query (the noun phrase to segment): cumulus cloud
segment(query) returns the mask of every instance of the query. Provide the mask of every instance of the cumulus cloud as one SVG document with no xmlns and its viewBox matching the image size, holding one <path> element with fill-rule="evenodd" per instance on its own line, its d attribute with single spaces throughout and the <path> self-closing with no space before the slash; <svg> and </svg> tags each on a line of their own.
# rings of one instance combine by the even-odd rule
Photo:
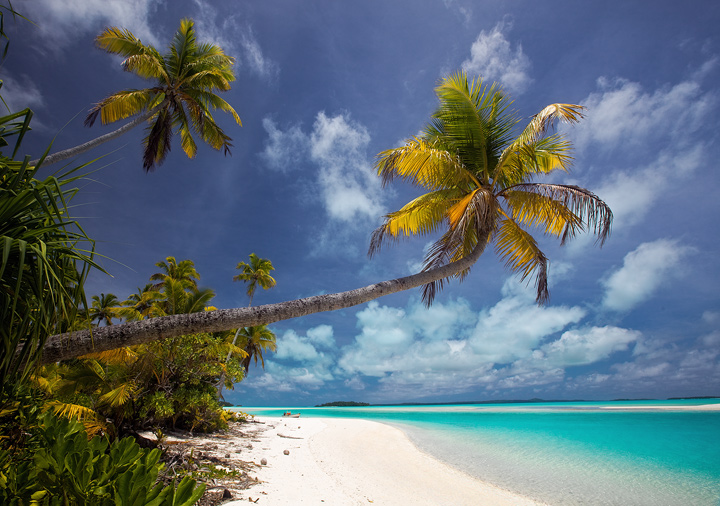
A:
<svg viewBox="0 0 720 506">
<path fill-rule="evenodd" d="M 529 59 L 523 52 L 522 47 L 519 43 L 513 48 L 511 44 L 507 39 L 504 32 L 510 30 L 511 26 L 501 21 L 490 32 L 481 31 L 471 48 L 471 58 L 462 62 L 462 68 L 469 73 L 481 75 L 484 79 L 497 81 L 510 91 L 518 93 L 524 92 L 532 81 L 528 73 L 531 66 Z"/>
<path fill-rule="evenodd" d="M 625 311 L 631 309 L 649 298 L 669 276 L 673 275 L 679 262 L 690 253 L 693 249 L 681 245 L 676 241 L 665 239 L 660 239 L 655 241 L 642 244 L 624 257 L 623 266 L 608 277 L 603 283 L 606 290 L 603 301 L 603 306 L 608 309 L 616 311 Z"/>
<path fill-rule="evenodd" d="M 514 383 L 537 382 L 539 374 L 549 381 L 550 375 L 546 366 L 533 368 L 535 377 L 530 378 L 528 369 L 513 369 L 508 366 L 522 358 L 530 358 L 543 342 L 557 332 L 581 320 L 585 313 L 581 308 L 555 307 L 537 307 L 531 294 L 520 288 L 504 290 L 504 299 L 490 309 L 477 313 L 462 299 L 445 303 L 436 303 L 428 310 L 418 302 L 410 303 L 406 309 L 383 306 L 375 302 L 357 314 L 359 331 L 354 343 L 344 348 L 338 362 L 339 370 L 354 377 L 359 375 L 378 378 L 380 388 L 391 396 L 405 390 L 417 397 L 420 389 L 425 396 L 431 393 L 456 393 L 478 388 L 493 388 Z M 547 363 L 546 355 L 541 353 L 540 359 Z M 507 285 L 518 285 L 516 281 Z"/>
<path fill-rule="evenodd" d="M 335 360 L 332 351 L 336 345 L 332 327 L 328 325 L 320 325 L 307 330 L 304 335 L 292 330 L 287 331 L 277 339 L 277 349 L 274 355 L 267 357 L 265 370 L 257 376 L 251 376 L 243 381 L 243 385 L 253 389 L 260 388 L 276 392 L 285 392 L 311 390 L 319 388 L 335 378 L 331 371 Z"/>
<path fill-rule="evenodd" d="M 160 0 L 68 0 L 61 2 L 54 0 L 20 0 L 16 8 L 37 22 L 40 36 L 52 45 L 63 45 L 73 38 L 88 33 L 95 34 L 106 25 L 126 27 L 144 42 L 156 45 L 158 41 L 155 32 L 150 26 L 148 22 Z"/>
<path fill-rule="evenodd" d="M 671 183 L 676 184 L 678 180 L 689 175 L 701 166 L 705 158 L 706 146 L 699 144 L 684 150 L 666 151 L 660 152 L 656 159 L 646 166 L 630 170 L 618 170 L 596 188 L 596 192 L 612 209 L 614 217 L 613 226 L 614 230 L 639 224 L 652 209 L 654 204 L 660 198 Z"/>
<path fill-rule="evenodd" d="M 306 135 L 297 124 L 282 132 L 269 117 L 262 122 L 269 137 L 261 156 L 270 168 L 285 171 L 292 170 L 308 162 L 317 168 L 317 185 L 324 208 L 331 219 L 344 225 L 356 223 L 358 219 L 375 221 L 384 214 L 383 195 L 381 183 L 374 172 L 366 151 L 370 140 L 370 135 L 364 126 L 352 121 L 347 114 L 329 116 L 320 111 L 316 117 L 312 132 Z"/>
<path fill-rule="evenodd" d="M 703 91 L 702 81 L 707 71 L 695 72 L 692 77 L 674 85 L 665 85 L 649 91 L 639 83 L 621 79 L 612 80 L 605 78 L 598 79 L 598 90 L 581 102 L 587 108 L 585 120 L 565 131 L 583 158 L 582 166 L 600 165 L 607 176 L 598 184 L 593 184 L 593 191 L 611 207 L 614 215 L 613 227 L 615 231 L 642 223 L 654 206 L 672 188 L 701 170 L 710 160 L 709 145 L 698 139 L 698 132 L 716 112 L 718 100 L 716 91 Z M 592 243 L 592 238 L 585 233 L 570 245 L 571 252 L 577 252 Z M 618 166 L 618 160 L 622 160 L 623 166 Z"/>
<path fill-rule="evenodd" d="M 632 148 L 641 147 L 650 140 L 661 140 L 669 136 L 676 140 L 675 149 L 679 140 L 691 140 L 692 136 L 702 125 L 717 101 L 715 93 L 703 92 L 700 81 L 687 80 L 673 86 L 666 86 L 652 92 L 647 91 L 638 83 L 622 79 L 599 78 L 598 84 L 599 91 L 588 96 L 582 103 L 587 109 L 586 118 L 572 130 L 576 147 L 581 150 L 591 145 L 595 145 L 607 151 L 613 151 L 622 148 Z"/>
<path fill-rule="evenodd" d="M 543 356 L 537 358 L 556 367 L 564 367 L 590 364 L 606 359 L 614 352 L 627 350 L 630 343 L 636 342 L 641 336 L 641 332 L 612 326 L 571 330 L 563 333 L 560 339 L 543 345 L 540 350 Z"/>
</svg>

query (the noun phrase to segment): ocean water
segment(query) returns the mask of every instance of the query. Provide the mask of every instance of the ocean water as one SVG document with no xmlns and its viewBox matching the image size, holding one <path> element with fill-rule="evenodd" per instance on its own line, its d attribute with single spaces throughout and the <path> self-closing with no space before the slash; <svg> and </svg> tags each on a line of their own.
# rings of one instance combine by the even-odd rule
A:
<svg viewBox="0 0 720 506">
<path fill-rule="evenodd" d="M 657 409 L 663 406 L 694 406 L 720 402 L 716 400 L 649 401 L 458 405 L 428 406 L 385 406 L 354 408 L 240 408 L 248 413 L 266 416 L 279 416 L 285 411 L 301 412 L 303 417 L 340 417 L 369 419 L 400 427 L 420 449 L 482 480 L 552 505 L 673 506 L 720 506 L 720 411 L 687 410 L 675 411 Z"/>
</svg>

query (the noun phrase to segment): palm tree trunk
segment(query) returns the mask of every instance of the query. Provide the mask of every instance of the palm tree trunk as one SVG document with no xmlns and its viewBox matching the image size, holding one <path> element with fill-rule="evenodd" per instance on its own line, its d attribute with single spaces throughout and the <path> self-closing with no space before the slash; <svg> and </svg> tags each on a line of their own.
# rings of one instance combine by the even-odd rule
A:
<svg viewBox="0 0 720 506">
<path fill-rule="evenodd" d="M 128 123 L 113 131 L 98 137 L 92 140 L 74 147 L 63 150 L 45 157 L 43 161 L 43 166 L 49 165 L 70 158 L 78 156 L 104 143 L 119 137 L 139 125 L 150 119 L 160 108 L 163 104 L 160 105 L 135 118 Z M 30 162 L 31 166 L 36 166 L 40 159 L 37 159 Z"/>
<path fill-rule="evenodd" d="M 174 315 L 50 336 L 44 345 L 41 363 L 46 364 L 77 357 L 84 354 L 140 344 L 162 339 L 203 332 L 216 332 L 271 323 L 315 313 L 347 308 L 367 302 L 383 296 L 415 288 L 435 281 L 453 276 L 469 268 L 478 260 L 487 243 L 487 239 L 482 237 L 474 250 L 466 257 L 438 268 L 344 292 L 316 296 L 279 303 L 244 308 L 222 309 L 213 311 Z"/>
</svg>

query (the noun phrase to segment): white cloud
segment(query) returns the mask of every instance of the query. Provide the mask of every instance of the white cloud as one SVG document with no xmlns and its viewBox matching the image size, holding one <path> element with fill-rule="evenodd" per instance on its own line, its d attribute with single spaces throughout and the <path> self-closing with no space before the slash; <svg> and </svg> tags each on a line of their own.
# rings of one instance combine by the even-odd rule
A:
<svg viewBox="0 0 720 506">
<path fill-rule="evenodd" d="M 318 168 L 316 181 L 323 206 L 331 219 L 346 226 L 361 221 L 375 221 L 385 213 L 383 202 L 384 196 L 380 179 L 376 176 L 366 152 L 370 137 L 366 127 L 352 121 L 348 115 L 327 116 L 324 112 L 318 112 L 311 134 L 305 134 L 296 124 L 285 131 L 279 130 L 272 120 L 266 118 L 263 123 L 269 138 L 261 155 L 271 168 L 287 171 L 297 167 L 302 163 L 311 163 Z"/>
<path fill-rule="evenodd" d="M 676 267 L 681 260 L 693 250 L 691 248 L 679 245 L 676 241 L 661 239 L 651 242 L 642 244 L 624 257 L 623 267 L 614 272 L 603 284 L 606 290 L 603 301 L 603 306 L 608 309 L 616 311 L 625 311 L 631 309 L 649 298 L 652 294 L 670 275 L 674 274 Z"/>
<path fill-rule="evenodd" d="M 251 28 L 247 28 L 241 31 L 241 44 L 244 51 L 243 56 L 243 60 L 248 67 L 257 75 L 268 80 L 273 81 L 277 79 L 280 69 L 277 63 L 265 56 Z"/>
<path fill-rule="evenodd" d="M 53 0 L 19 0 L 15 8 L 31 19 L 37 24 L 41 37 L 50 43 L 50 48 L 54 45 L 63 45 L 72 39 L 89 32 L 93 33 L 98 32 L 105 26 L 119 26 L 128 29 L 144 42 L 157 45 L 158 41 L 155 32 L 148 24 L 148 20 L 153 18 L 153 13 L 160 0 L 67 0 L 60 2 Z"/>
<path fill-rule="evenodd" d="M 528 74 L 531 65 L 527 56 L 523 53 L 522 46 L 518 44 L 513 48 L 506 38 L 503 32 L 510 29 L 504 22 L 500 22 L 489 32 L 482 30 L 471 48 L 471 58 L 462 62 L 462 68 L 469 73 L 479 74 L 486 80 L 494 80 L 499 82 L 510 91 L 522 94 L 532 81 Z"/>
<path fill-rule="evenodd" d="M 20 76 L 19 78 L 9 75 L 5 72 L 2 78 L 2 87 L 0 90 L 0 94 L 7 105 L 10 112 L 18 112 L 28 107 L 32 109 L 40 107 L 44 105 L 43 97 L 34 82 L 25 76 Z"/>
<path fill-rule="evenodd" d="M 352 122 L 348 115 L 337 115 L 329 118 L 324 112 L 319 112 L 310 139 L 310 158 L 319 165 L 320 171 L 318 180 L 323 191 L 325 205 L 330 217 L 342 221 L 349 222 L 359 217 L 369 218 L 375 220 L 385 212 L 381 203 L 382 195 L 381 181 L 374 172 L 366 152 L 371 137 L 364 126 Z"/>
<path fill-rule="evenodd" d="M 556 367 L 563 367 L 590 364 L 607 358 L 614 352 L 627 350 L 630 343 L 636 342 L 641 336 L 641 332 L 612 326 L 594 327 L 583 329 L 571 330 L 563 333 L 560 339 L 542 346 L 543 360 Z"/>
<path fill-rule="evenodd" d="M 263 151 L 260 155 L 270 168 L 284 172 L 300 169 L 300 163 L 308 157 L 309 149 L 309 143 L 307 135 L 303 133 L 299 125 L 295 125 L 289 128 L 285 131 L 278 129 L 275 123 L 269 118 L 264 118 L 262 124 L 268 135 L 268 140 Z"/>
<path fill-rule="evenodd" d="M 650 140 L 661 140 L 668 136 L 674 139 L 673 149 L 683 148 L 683 141 L 692 139 L 693 134 L 701 127 L 717 100 L 715 94 L 703 92 L 699 82 L 688 80 L 671 87 L 661 88 L 651 93 L 644 90 L 641 84 L 622 79 L 611 80 L 606 78 L 599 78 L 598 83 L 599 91 L 588 96 L 582 103 L 587 109 L 585 119 L 572 129 L 576 147 L 581 151 L 591 145 L 597 145 L 608 151 L 617 150 L 622 147 L 631 148 L 641 148 Z"/>
<path fill-rule="evenodd" d="M 520 289 L 508 289 L 503 300 L 491 309 L 475 314 L 465 300 L 437 303 L 427 310 L 418 302 L 411 303 L 405 310 L 372 303 L 364 310 L 357 313 L 360 331 L 353 344 L 344 347 L 337 367 L 346 374 L 377 377 L 383 391 L 391 396 L 403 392 L 416 396 L 434 393 L 457 393 L 481 387 L 492 387 L 527 381 L 538 382 L 541 374 L 548 381 L 562 372 L 549 374 L 547 367 L 535 368 L 531 379 L 529 370 L 497 369 L 498 365 L 507 364 L 522 357 L 529 357 L 547 337 L 582 319 L 585 313 L 581 308 L 551 307 L 538 307 L 531 296 Z M 539 356 L 547 363 L 545 355 Z"/>
<path fill-rule="evenodd" d="M 671 184 L 676 184 L 679 180 L 693 172 L 701 166 L 705 156 L 705 146 L 699 144 L 685 150 L 665 151 L 660 152 L 657 158 L 647 166 L 629 171 L 618 170 L 596 188 L 596 192 L 612 209 L 614 218 L 613 225 L 614 230 L 640 223 L 652 209 L 654 204 Z"/>
</svg>

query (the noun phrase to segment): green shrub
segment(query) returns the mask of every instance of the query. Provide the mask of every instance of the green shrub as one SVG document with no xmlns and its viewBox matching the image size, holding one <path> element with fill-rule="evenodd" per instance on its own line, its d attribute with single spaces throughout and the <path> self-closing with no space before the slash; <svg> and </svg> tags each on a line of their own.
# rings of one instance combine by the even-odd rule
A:
<svg viewBox="0 0 720 506">
<path fill-rule="evenodd" d="M 7 449 L 0 451 L 0 503 L 4 505 L 21 505 L 32 504 L 52 506 L 58 505 L 119 506 L 191 506 L 202 496 L 205 487 L 186 477 L 176 486 L 157 483 L 158 474 L 164 465 L 159 463 L 160 449 L 143 450 L 131 437 L 109 443 L 107 439 L 100 437 L 88 438 L 82 424 L 47 413 L 41 417 L 35 436 L 40 446 L 32 456 Z"/>
</svg>

